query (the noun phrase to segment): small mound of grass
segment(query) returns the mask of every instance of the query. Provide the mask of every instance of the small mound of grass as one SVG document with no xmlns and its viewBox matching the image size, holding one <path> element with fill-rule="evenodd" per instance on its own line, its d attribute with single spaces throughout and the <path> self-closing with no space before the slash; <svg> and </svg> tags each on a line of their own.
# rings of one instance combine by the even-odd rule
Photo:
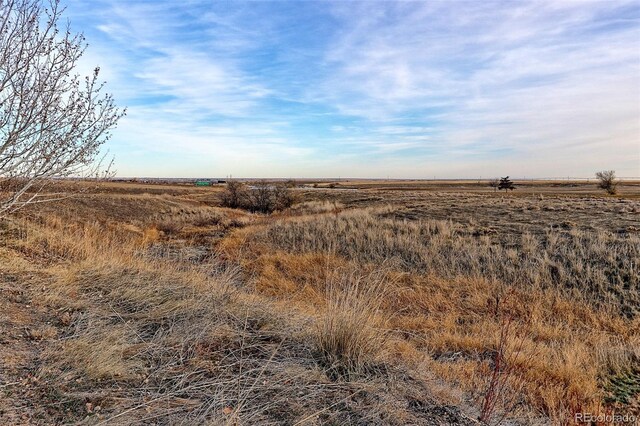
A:
<svg viewBox="0 0 640 426">
<path fill-rule="evenodd" d="M 316 328 L 315 343 L 321 364 L 326 368 L 328 376 L 336 379 L 340 377 L 350 379 L 373 370 L 380 355 L 386 345 L 387 335 L 382 329 L 384 321 L 378 312 L 383 298 L 385 279 L 384 275 L 379 273 L 363 276 L 343 275 L 333 279 L 327 286 L 327 304 L 326 309 Z"/>
</svg>

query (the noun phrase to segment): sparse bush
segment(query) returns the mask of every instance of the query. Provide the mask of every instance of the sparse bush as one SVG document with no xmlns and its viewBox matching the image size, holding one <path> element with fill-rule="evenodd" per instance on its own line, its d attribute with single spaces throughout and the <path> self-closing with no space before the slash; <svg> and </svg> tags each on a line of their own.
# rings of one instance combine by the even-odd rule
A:
<svg viewBox="0 0 640 426">
<path fill-rule="evenodd" d="M 596 177 L 598 180 L 598 188 L 605 190 L 609 194 L 614 196 L 617 192 L 617 186 L 619 182 L 616 180 L 615 171 L 611 170 L 606 171 L 601 171 L 596 173 Z"/>
<path fill-rule="evenodd" d="M 250 211 L 264 213 L 269 213 L 275 210 L 275 200 L 273 194 L 273 186 L 263 179 L 255 184 L 248 194 L 248 203 L 246 206 Z"/>
<path fill-rule="evenodd" d="M 272 184 L 265 180 L 261 180 L 248 187 L 243 183 L 236 181 L 229 181 L 221 197 L 221 202 L 224 207 L 235 208 L 243 208 L 252 212 L 267 213 L 271 213 L 278 210 L 282 210 L 292 206 L 295 200 L 292 192 L 288 183 Z"/>
<path fill-rule="evenodd" d="M 294 202 L 294 198 L 292 192 L 286 184 L 272 184 L 262 179 L 249 191 L 246 199 L 247 201 L 244 207 L 252 212 L 271 213 L 278 210 L 282 210 L 291 206 Z"/>
<path fill-rule="evenodd" d="M 223 219 L 223 215 L 216 211 L 211 212 L 203 211 L 197 213 L 192 221 L 195 226 L 201 227 L 205 226 L 216 225 L 220 223 Z"/>
<path fill-rule="evenodd" d="M 226 185 L 226 189 L 222 192 L 221 199 L 222 204 L 224 207 L 235 208 L 241 208 L 246 201 L 247 197 L 247 191 L 246 187 L 243 183 L 236 180 L 229 180 Z"/>
<path fill-rule="evenodd" d="M 292 206 L 295 201 L 295 197 L 288 184 L 282 185 L 275 185 L 272 190 L 273 194 L 274 202 L 274 210 L 283 210 Z"/>
<path fill-rule="evenodd" d="M 494 192 L 497 191 L 500 183 L 500 181 L 498 178 L 494 178 L 489 181 L 489 186 L 492 188 L 494 188 Z"/>
</svg>

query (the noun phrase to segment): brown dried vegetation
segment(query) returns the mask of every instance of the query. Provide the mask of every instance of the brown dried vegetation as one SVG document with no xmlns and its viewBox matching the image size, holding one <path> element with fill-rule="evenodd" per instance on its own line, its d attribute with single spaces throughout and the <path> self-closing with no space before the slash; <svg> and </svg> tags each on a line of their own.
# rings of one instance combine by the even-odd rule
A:
<svg viewBox="0 0 640 426">
<path fill-rule="evenodd" d="M 216 191 L 167 187 L 171 194 L 159 194 L 160 189 L 111 184 L 83 197 L 4 221 L 0 228 L 1 300 L 2 354 L 0 418 L 4 423 L 159 424 L 259 424 L 473 424 L 478 416 L 494 422 L 504 418 L 526 422 L 570 424 L 576 411 L 637 413 L 640 352 L 640 286 L 637 269 L 640 246 L 637 224 L 638 201 L 576 196 L 522 195 L 508 199 L 487 187 L 477 192 L 416 192 L 380 189 L 331 189 L 300 192 L 304 202 L 268 216 L 215 206 Z M 560 220 L 573 222 L 572 226 L 556 226 Z"/>
</svg>

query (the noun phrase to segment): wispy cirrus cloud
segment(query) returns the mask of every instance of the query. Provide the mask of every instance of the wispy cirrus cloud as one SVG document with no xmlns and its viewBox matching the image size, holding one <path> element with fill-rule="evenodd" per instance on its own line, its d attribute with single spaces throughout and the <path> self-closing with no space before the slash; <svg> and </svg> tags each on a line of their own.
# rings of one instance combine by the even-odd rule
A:
<svg viewBox="0 0 640 426">
<path fill-rule="evenodd" d="M 334 103 L 345 114 L 363 117 L 372 122 L 393 122 L 396 135 L 413 128 L 417 122 L 429 123 L 421 150 L 452 163 L 461 160 L 461 146 L 467 155 L 483 160 L 483 153 L 508 152 L 519 169 L 528 169 L 529 174 L 550 175 L 561 173 L 560 168 L 588 173 L 591 168 L 606 167 L 603 159 L 632 174 L 638 174 L 640 163 L 639 47 L 640 33 L 638 2 L 456 2 L 454 7 L 443 2 L 385 4 L 363 4 L 364 11 L 338 4 L 334 13 L 346 23 L 327 53 L 327 60 L 334 64 L 334 72 L 322 88 L 328 102 Z M 543 165 L 538 160 L 556 158 Z"/>
<path fill-rule="evenodd" d="M 615 168 L 622 175 L 640 175 L 640 4 L 636 1 L 598 2 L 508 1 L 410 2 L 136 2 L 103 0 L 89 5 L 71 0 L 69 8 L 73 27 L 85 31 L 91 44 L 85 64 L 100 63 L 111 89 L 122 103 L 129 105 L 129 114 L 116 134 L 114 152 L 126 158 L 121 174 L 134 175 L 138 169 L 161 175 L 168 170 L 157 163 L 171 157 L 171 174 L 226 174 L 266 176 L 321 176 L 340 175 L 417 177 L 438 176 L 473 176 L 520 172 L 529 176 L 588 175 L 600 168 Z"/>
</svg>

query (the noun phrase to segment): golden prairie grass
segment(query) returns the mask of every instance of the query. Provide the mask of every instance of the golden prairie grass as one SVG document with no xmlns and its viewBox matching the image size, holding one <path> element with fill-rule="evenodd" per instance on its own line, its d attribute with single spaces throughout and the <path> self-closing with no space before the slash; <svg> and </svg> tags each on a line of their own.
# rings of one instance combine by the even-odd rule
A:
<svg viewBox="0 0 640 426">
<path fill-rule="evenodd" d="M 343 380 L 343 374 L 366 373 L 378 356 L 380 336 L 372 321 L 377 314 L 370 310 L 372 299 L 352 284 L 372 277 L 335 277 L 331 284 L 352 292 L 329 292 L 335 297 L 317 314 L 282 306 L 245 290 L 236 267 L 218 262 L 190 264 L 154 256 L 143 235 L 125 229 L 108 231 L 105 223 L 71 224 L 49 216 L 39 221 L 13 224 L 27 231 L 7 241 L 15 259 L 27 257 L 38 271 L 49 276 L 49 285 L 29 289 L 40 304 L 57 313 L 51 320 L 60 330 L 45 341 L 36 373 L 38 393 L 31 396 L 40 408 L 39 416 L 53 422 L 81 422 L 93 424 L 129 424 L 154 422 L 191 424 L 252 424 L 277 421 L 286 424 L 328 422 L 343 423 L 355 420 L 396 424 L 415 421 L 421 413 L 401 409 L 405 391 L 386 393 L 385 379 L 367 375 L 358 381 Z M 363 392 L 370 396 L 352 400 Z M 27 279 L 20 284 L 30 288 Z M 340 378 L 333 374 L 339 368 Z"/>
<path fill-rule="evenodd" d="M 1 253 L 12 271 L 47 274 L 46 290 L 34 285 L 33 294 L 55 313 L 56 332 L 42 334 L 43 351 L 39 371 L 45 403 L 58 399 L 69 402 L 48 414 L 57 420 L 117 424 L 160 422 L 252 424 L 263 422 L 422 424 L 437 412 L 429 389 L 473 415 L 480 407 L 491 376 L 503 326 L 501 309 L 514 321 L 505 346 L 513 373 L 506 380 L 499 415 L 570 425 L 574 412 L 628 409 L 620 402 L 607 402 L 626 382 L 640 361 L 637 265 L 640 247 L 637 235 L 604 229 L 550 228 L 543 232 L 477 233 L 478 227 L 448 220 L 402 219 L 400 207 L 355 208 L 347 202 L 311 201 L 269 217 L 204 205 L 182 192 L 177 196 L 138 194 L 97 194 L 60 212 L 46 211 L 16 223 L 0 233 L 4 243 Z M 166 255 L 198 249 L 209 253 L 194 263 L 192 257 Z M 86 410 L 86 401 L 102 410 Z M 455 414 L 462 425 L 465 416 Z"/>
<path fill-rule="evenodd" d="M 361 263 L 392 262 L 400 270 L 430 274 L 451 278 L 463 276 L 497 280 L 512 285 L 520 285 L 532 288 L 552 288 L 564 291 L 571 297 L 579 297 L 602 306 L 617 306 L 628 316 L 635 314 L 640 307 L 640 276 L 636 262 L 640 255 L 640 237 L 635 235 L 621 236 L 605 231 L 592 232 L 577 230 L 566 231 L 551 230 L 540 236 L 529 234 L 514 235 L 499 242 L 490 238 L 471 235 L 462 227 L 446 221 L 424 221 L 410 222 L 383 218 L 384 210 L 380 211 L 355 210 L 332 216 L 310 217 L 275 222 L 256 234 L 253 239 L 259 242 L 266 242 L 276 249 L 299 253 L 333 253 Z"/>
<path fill-rule="evenodd" d="M 343 210 L 345 207 L 343 203 L 336 201 L 332 201 L 324 200 L 322 201 L 307 201 L 296 204 L 286 211 L 286 213 L 291 213 L 305 215 L 314 214 L 333 213 L 337 213 Z"/>
<path fill-rule="evenodd" d="M 386 275 L 380 272 L 363 275 L 343 274 L 332 274 L 325 290 L 326 308 L 315 331 L 315 343 L 322 360 L 330 375 L 352 377 L 376 367 L 376 359 L 381 361 L 386 345 L 386 322 L 380 311 L 388 283 Z"/>
<path fill-rule="evenodd" d="M 334 215 L 308 216 L 278 220 L 230 235 L 235 255 L 246 258 L 245 268 L 251 269 L 255 283 L 270 282 L 268 294 L 299 300 L 300 285 L 304 285 L 305 294 L 313 294 L 309 287 L 321 291 L 326 279 L 322 272 L 323 256 L 327 265 L 365 271 L 382 263 L 391 271 L 381 307 L 389 319 L 388 327 L 413 346 L 429 353 L 428 368 L 447 381 L 472 393 L 485 388 L 492 355 L 496 350 L 501 330 L 495 307 L 509 290 L 515 302 L 509 309 L 515 324 L 512 338 L 520 342 L 520 349 L 511 362 L 516 364 L 519 380 L 512 390 L 520 399 L 521 405 L 561 423 L 571 422 L 572 414 L 580 410 L 602 410 L 606 382 L 616 368 L 632 372 L 639 360 L 634 348 L 638 344 L 640 325 L 636 314 L 638 295 L 638 278 L 632 271 L 639 257 L 640 242 L 636 236 L 620 236 L 604 231 L 595 232 L 554 230 L 540 236 L 524 234 L 510 240 L 510 244 L 501 244 L 488 238 L 469 235 L 462 226 L 446 221 L 408 222 L 382 218 L 388 208 L 349 211 Z M 414 350 L 405 348 L 408 359 L 414 357 Z M 370 303 L 376 307 L 380 298 L 377 294 Z"/>
</svg>

